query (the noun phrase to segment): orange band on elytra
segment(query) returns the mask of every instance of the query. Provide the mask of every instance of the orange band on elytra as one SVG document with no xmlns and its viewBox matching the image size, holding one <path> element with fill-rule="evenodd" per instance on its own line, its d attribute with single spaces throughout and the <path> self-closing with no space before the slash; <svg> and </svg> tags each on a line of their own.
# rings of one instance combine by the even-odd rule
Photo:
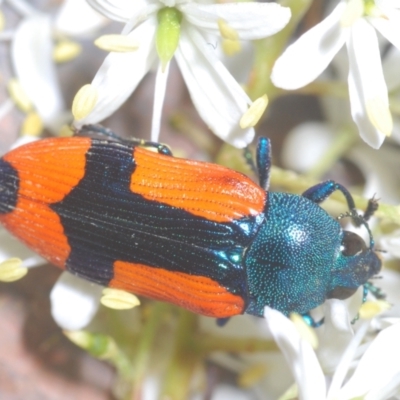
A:
<svg viewBox="0 0 400 400">
<path fill-rule="evenodd" d="M 156 201 L 183 209 L 193 214 L 218 222 L 227 222 L 244 217 L 257 215 L 263 211 L 267 193 L 246 176 L 218 165 L 161 155 L 139 147 L 134 149 L 135 171 L 132 175 L 130 187 L 131 191 L 139 194 L 151 201 Z"/>
<path fill-rule="evenodd" d="M 117 261 L 114 264 L 114 277 L 110 282 L 108 286 L 132 292 L 136 294 L 158 300 L 170 302 L 200 314 L 218 318 L 228 317 L 242 313 L 244 308 L 244 301 L 242 297 L 229 292 L 212 279 L 205 277 L 170 271 L 160 268 L 152 267 L 140 264 Z"/>
</svg>

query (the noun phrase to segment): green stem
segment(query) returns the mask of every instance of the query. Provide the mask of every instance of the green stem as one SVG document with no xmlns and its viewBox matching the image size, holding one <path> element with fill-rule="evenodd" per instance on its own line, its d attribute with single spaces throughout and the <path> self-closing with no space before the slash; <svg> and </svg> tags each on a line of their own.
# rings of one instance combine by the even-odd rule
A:
<svg viewBox="0 0 400 400">
<path fill-rule="evenodd" d="M 278 348 L 275 342 L 270 340 L 265 340 L 257 338 L 235 338 L 223 337 L 208 335 L 202 335 L 198 340 L 202 352 L 207 354 L 215 351 L 234 352 L 232 353 L 245 352 L 250 353 L 261 352 L 265 352 L 278 351 Z"/>
<path fill-rule="evenodd" d="M 179 313 L 179 318 L 177 330 L 175 337 L 175 346 L 171 360 L 168 366 L 160 398 L 165 399 L 184 400 L 188 398 L 189 388 L 195 366 L 199 361 L 200 355 L 195 336 L 197 316 L 180 308 Z"/>
<path fill-rule="evenodd" d="M 310 187 L 320 182 L 312 178 L 299 175 L 291 171 L 284 170 L 274 166 L 271 169 L 271 185 L 276 186 L 286 191 L 300 194 Z M 392 222 L 400 225 L 400 206 L 393 206 L 382 203 L 379 203 L 379 208 L 374 215 L 379 218 L 383 219 L 387 222 Z M 346 210 L 347 204 L 343 196 L 340 192 L 334 192 L 326 201 L 327 208 L 336 208 L 338 202 L 341 206 Z M 357 208 L 362 210 L 367 207 L 368 200 L 358 195 L 353 195 L 354 200 Z"/>
<path fill-rule="evenodd" d="M 133 400 L 140 400 L 142 396 L 141 395 L 143 383 L 148 369 L 151 355 L 151 351 L 157 332 L 159 326 L 163 320 L 163 316 L 169 308 L 168 304 L 160 302 L 155 302 L 151 304 L 150 314 L 141 332 L 134 361 L 133 367 L 132 390 L 132 395 L 129 397 Z"/>
<path fill-rule="evenodd" d="M 278 95 L 280 90 L 274 87 L 271 82 L 270 77 L 273 65 L 282 52 L 294 30 L 296 29 L 298 23 L 311 4 L 311 0 L 282 0 L 280 4 L 291 9 L 292 16 L 289 22 L 284 29 L 271 37 L 264 39 L 258 40 L 254 42 L 255 50 L 255 59 L 250 81 L 247 89 L 249 96 L 254 100 L 266 93 L 271 100 Z"/>
</svg>

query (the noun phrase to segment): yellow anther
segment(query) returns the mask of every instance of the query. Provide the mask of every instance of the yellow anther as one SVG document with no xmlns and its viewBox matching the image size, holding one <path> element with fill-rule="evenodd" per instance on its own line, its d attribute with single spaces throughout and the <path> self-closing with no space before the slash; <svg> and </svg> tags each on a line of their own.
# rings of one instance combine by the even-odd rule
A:
<svg viewBox="0 0 400 400">
<path fill-rule="evenodd" d="M 239 40 L 239 35 L 237 31 L 229 25 L 226 21 L 222 19 L 218 19 L 218 27 L 221 35 L 224 39 L 233 40 Z"/>
<path fill-rule="evenodd" d="M 43 122 L 40 116 L 37 112 L 31 111 L 26 116 L 22 124 L 21 131 L 21 135 L 24 136 L 38 136 L 42 133 L 43 129 Z"/>
<path fill-rule="evenodd" d="M 104 306 L 114 309 L 122 310 L 125 309 L 130 309 L 135 307 L 139 305 L 140 303 L 139 299 L 134 295 L 125 291 L 117 289 L 109 288 L 105 288 L 102 293 L 103 295 L 100 301 Z"/>
<path fill-rule="evenodd" d="M 268 98 L 266 94 L 255 100 L 246 112 L 245 112 L 240 120 L 240 128 L 244 129 L 255 126 L 257 124 L 265 110 L 268 104 Z"/>
<path fill-rule="evenodd" d="M 241 43 L 239 40 L 235 40 L 225 39 L 223 40 L 222 41 L 222 48 L 225 54 L 229 56 L 234 56 L 232 55 L 236 54 L 241 51 L 242 48 Z"/>
<path fill-rule="evenodd" d="M 382 300 L 377 300 L 373 301 L 367 301 L 361 305 L 359 312 L 359 317 L 362 319 L 370 319 L 383 312 L 386 311 L 391 308 L 391 304 L 386 301 Z"/>
<path fill-rule="evenodd" d="M 24 112 L 27 113 L 33 109 L 33 106 L 31 101 L 23 88 L 20 83 L 16 78 L 11 78 L 8 83 L 8 91 L 11 98 L 19 109 Z"/>
<path fill-rule="evenodd" d="M 22 263 L 21 259 L 17 258 L 11 258 L 7 260 L 0 263 L 0 281 L 5 282 L 12 282 L 20 279 L 26 275 L 29 269 L 22 267 Z"/>
<path fill-rule="evenodd" d="M 314 350 L 318 347 L 318 340 L 317 336 L 315 332 L 304 320 L 302 316 L 296 313 L 293 313 L 289 315 L 292 322 L 293 322 L 297 330 L 301 337 L 311 345 Z"/>
<path fill-rule="evenodd" d="M 239 373 L 238 380 L 238 385 L 244 388 L 248 388 L 254 385 L 260 381 L 265 375 L 268 369 L 268 367 L 263 363 L 259 363 L 251 366 L 240 374 Z"/>
<path fill-rule="evenodd" d="M 369 119 L 374 126 L 374 127 L 387 136 L 391 135 L 393 128 L 393 121 L 391 113 L 387 104 L 379 97 L 375 97 L 377 98 L 367 100 L 366 105 L 367 114 Z"/>
<path fill-rule="evenodd" d="M 67 62 L 77 57 L 82 51 L 82 46 L 78 43 L 74 41 L 68 40 L 60 40 L 56 45 L 53 50 L 53 60 L 58 63 L 62 63 Z"/>
<path fill-rule="evenodd" d="M 92 111 L 95 106 L 97 102 L 98 94 L 96 88 L 90 84 L 86 84 L 80 88 L 75 97 L 73 101 L 72 108 L 72 113 L 75 119 L 78 120 L 85 118 Z"/>
<path fill-rule="evenodd" d="M 64 124 L 61 128 L 59 134 L 60 137 L 70 137 L 74 135 L 74 130 L 71 126 Z"/>
<path fill-rule="evenodd" d="M 104 35 L 95 40 L 94 43 L 96 46 L 103 50 L 113 52 L 129 52 L 136 51 L 139 46 L 139 42 L 134 38 L 126 35 L 112 34 Z"/>
</svg>

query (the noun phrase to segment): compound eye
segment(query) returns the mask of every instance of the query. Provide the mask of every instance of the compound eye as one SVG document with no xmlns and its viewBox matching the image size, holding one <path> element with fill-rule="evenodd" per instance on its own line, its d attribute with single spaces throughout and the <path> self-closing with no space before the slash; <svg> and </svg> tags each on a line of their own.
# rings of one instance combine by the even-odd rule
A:
<svg viewBox="0 0 400 400">
<path fill-rule="evenodd" d="M 368 249 L 364 241 L 361 237 L 354 233 L 349 231 L 344 231 L 344 235 L 342 241 L 342 246 L 341 250 L 343 255 L 346 256 L 354 256 Z"/>
<path fill-rule="evenodd" d="M 330 299 L 334 298 L 337 299 L 343 300 L 348 298 L 354 294 L 357 290 L 359 288 L 351 288 L 341 287 L 337 287 L 331 291 L 327 294 L 327 298 Z"/>
</svg>

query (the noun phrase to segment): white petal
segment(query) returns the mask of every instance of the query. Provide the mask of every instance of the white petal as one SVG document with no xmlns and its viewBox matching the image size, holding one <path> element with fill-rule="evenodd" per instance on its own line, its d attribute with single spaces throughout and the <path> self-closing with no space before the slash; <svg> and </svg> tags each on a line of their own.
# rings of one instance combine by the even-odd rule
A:
<svg viewBox="0 0 400 400">
<path fill-rule="evenodd" d="M 4 228 L 0 226 L 0 262 L 4 261 L 10 258 L 16 257 L 20 258 L 23 262 L 23 266 L 28 268 L 43 265 L 47 261 L 38 256 L 27 247 L 9 233 Z"/>
<path fill-rule="evenodd" d="M 331 384 L 327 395 L 328 399 L 347 399 L 347 397 L 339 396 L 338 392 L 343 393 L 339 390 L 349 370 L 350 365 L 360 344 L 366 333 L 369 325 L 369 321 L 366 321 L 361 325 L 356 333 L 353 337 L 342 356 L 340 361 L 332 378 Z"/>
<path fill-rule="evenodd" d="M 373 390 L 376 394 L 397 377 L 397 381 L 400 375 L 400 343 L 399 339 L 400 335 L 400 323 L 387 328 L 378 334 L 376 338 L 368 348 L 361 359 L 353 375 L 340 391 L 340 398 L 354 398 L 363 397 L 368 391 Z"/>
<path fill-rule="evenodd" d="M 209 48 L 205 40 L 193 27 L 182 24 L 181 38 L 175 56 L 189 90 L 194 105 L 202 118 L 213 132 L 222 139 L 239 148 L 243 148 L 253 140 L 254 134 L 254 128 L 243 129 L 239 128 L 239 121 L 251 102 L 243 90 Z"/>
<path fill-rule="evenodd" d="M 110 115 L 123 104 L 137 86 L 156 60 L 155 41 L 154 42 L 156 20 L 154 16 L 134 30 L 128 35 L 139 40 L 140 45 L 137 51 L 126 53 L 111 53 L 107 56 L 92 82 L 92 84 L 98 91 L 98 99 L 96 105 L 88 116 L 74 123 L 78 127 L 85 124 L 98 123 Z"/>
<path fill-rule="evenodd" d="M 320 345 L 317 352 L 323 370 L 327 373 L 332 373 L 336 368 L 342 356 L 343 352 L 350 342 L 353 336 L 353 331 L 350 322 L 347 309 L 345 304 L 342 300 L 331 299 L 326 302 L 324 307 L 325 313 L 325 320 L 324 324 L 320 329 L 319 341 Z"/>
<path fill-rule="evenodd" d="M 103 287 L 86 281 L 73 275 L 68 272 L 63 272 L 53 288 L 50 295 L 51 305 L 51 312 L 54 319 L 61 328 L 68 330 L 80 330 L 90 323 L 98 308 L 100 303 L 100 299 Z"/>
<path fill-rule="evenodd" d="M 162 113 L 164 102 L 166 90 L 167 80 L 169 73 L 170 62 L 168 62 L 164 70 L 161 61 L 158 67 L 156 78 L 154 96 L 153 111 L 152 116 L 151 141 L 158 142 L 159 140 L 160 129 L 161 127 Z"/>
<path fill-rule="evenodd" d="M 380 240 L 380 244 L 384 250 L 388 252 L 391 255 L 397 258 L 400 258 L 400 230 L 395 230 L 392 234 L 383 236 Z"/>
<path fill-rule="evenodd" d="M 61 6 L 58 11 L 54 22 L 54 26 L 56 30 L 67 35 L 81 35 L 92 31 L 101 27 L 109 21 L 102 15 L 97 12 L 83 0 L 66 0 Z"/>
<path fill-rule="evenodd" d="M 384 147 L 378 152 L 364 145 L 360 145 L 351 149 L 347 156 L 349 160 L 357 166 L 361 171 L 366 182 L 363 192 L 363 196 L 370 199 L 374 194 L 378 195 L 382 202 L 395 205 L 399 204 L 400 200 L 400 182 L 397 175 L 390 172 L 400 170 L 400 161 L 397 148 Z M 374 163 L 370 162 L 374 159 Z"/>
<path fill-rule="evenodd" d="M 22 0 L 10 0 L 6 1 L 21 15 L 24 16 L 29 16 L 34 14 L 38 12 L 37 9 L 32 6 L 29 2 Z"/>
<path fill-rule="evenodd" d="M 135 15 L 141 12 L 142 9 L 146 8 L 149 4 L 149 2 L 145 0 L 136 0 L 132 1 L 122 0 L 86 0 L 88 4 L 92 6 L 94 9 L 108 18 L 116 21 L 125 22 L 129 20 Z"/>
<path fill-rule="evenodd" d="M 225 20 L 230 26 L 238 32 L 240 40 L 251 40 L 258 39 L 272 35 L 281 30 L 289 21 L 291 14 L 290 9 L 274 3 L 231 3 L 202 5 L 193 2 L 189 2 L 178 7 L 184 14 L 187 21 L 196 26 L 218 35 L 219 33 L 217 21 L 221 19 Z"/>
<path fill-rule="evenodd" d="M 340 18 L 346 5 L 343 1 L 332 12 L 328 17 L 301 36 L 297 41 L 288 47 L 275 63 L 271 76 L 272 81 L 274 85 L 286 89 L 296 89 L 306 85 L 316 79 L 328 65 L 336 54 L 344 44 L 348 33 L 348 28 L 342 28 L 340 24 Z"/>
<path fill-rule="evenodd" d="M 21 21 L 16 31 L 12 45 L 12 58 L 15 72 L 23 88 L 28 96 L 34 104 L 44 123 L 49 127 L 58 130 L 60 121 L 64 108 L 64 105 L 58 81 L 56 70 L 52 58 L 52 23 L 50 15 L 36 14 Z"/>
<path fill-rule="evenodd" d="M 385 16 L 385 18 L 368 18 L 369 22 L 389 41 L 396 47 L 400 50 L 400 11 L 396 10 L 390 10 Z"/>
<path fill-rule="evenodd" d="M 387 89 L 383 74 L 377 37 L 373 28 L 364 20 L 360 19 L 354 23 L 349 37 L 347 43 L 349 62 L 349 73 L 348 82 L 352 116 L 354 121 L 357 125 L 362 139 L 372 147 L 376 149 L 380 147 L 386 137 L 373 125 L 368 117 L 366 106 L 367 102 L 379 98 L 387 104 L 389 103 Z M 368 42 L 368 46 L 364 45 Z"/>
<path fill-rule="evenodd" d="M 385 80 L 389 91 L 390 92 L 400 87 L 400 76 L 399 72 L 400 58 L 400 51 L 395 47 L 390 47 L 385 55 L 382 63 Z"/>
<path fill-rule="evenodd" d="M 264 315 L 266 320 L 266 323 L 276 342 L 285 357 L 288 364 L 298 385 L 300 398 L 304 400 L 320 400 L 325 398 L 326 390 L 325 379 L 323 373 L 316 356 L 310 344 L 301 339 L 293 323 L 279 312 L 268 307 L 265 307 Z"/>
</svg>

